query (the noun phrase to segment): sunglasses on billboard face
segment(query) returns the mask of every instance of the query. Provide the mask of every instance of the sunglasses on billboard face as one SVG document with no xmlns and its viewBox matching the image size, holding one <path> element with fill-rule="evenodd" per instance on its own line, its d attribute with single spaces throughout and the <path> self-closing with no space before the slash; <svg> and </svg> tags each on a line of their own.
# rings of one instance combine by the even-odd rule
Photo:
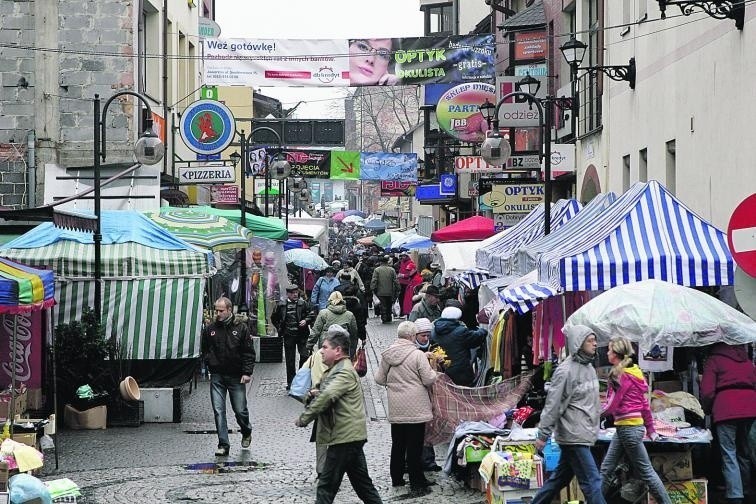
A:
<svg viewBox="0 0 756 504">
<path fill-rule="evenodd" d="M 388 49 L 384 48 L 374 48 L 365 40 L 356 40 L 351 44 L 357 48 L 360 53 L 371 54 L 376 56 L 388 62 L 390 61 L 391 57 L 391 53 Z"/>
</svg>

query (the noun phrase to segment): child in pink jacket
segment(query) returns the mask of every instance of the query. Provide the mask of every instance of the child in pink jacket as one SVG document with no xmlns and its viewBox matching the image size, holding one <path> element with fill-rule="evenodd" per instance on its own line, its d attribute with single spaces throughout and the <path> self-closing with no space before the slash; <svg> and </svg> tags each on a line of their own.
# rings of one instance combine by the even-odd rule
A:
<svg viewBox="0 0 756 504">
<path fill-rule="evenodd" d="M 602 414 L 613 416 L 616 431 L 600 469 L 602 480 L 602 491 L 606 497 L 616 468 L 622 457 L 626 456 L 630 464 L 639 477 L 648 485 L 649 491 L 658 504 L 672 504 L 669 496 L 658 475 L 652 467 L 648 454 L 643 444 L 646 433 L 653 441 L 660 436 L 654 430 L 653 421 L 647 397 L 648 386 L 640 368 L 633 363 L 632 356 L 635 352 L 629 339 L 617 336 L 612 338 L 609 343 L 608 354 L 609 361 L 613 366 L 609 378 L 607 402 L 602 408 Z"/>
</svg>

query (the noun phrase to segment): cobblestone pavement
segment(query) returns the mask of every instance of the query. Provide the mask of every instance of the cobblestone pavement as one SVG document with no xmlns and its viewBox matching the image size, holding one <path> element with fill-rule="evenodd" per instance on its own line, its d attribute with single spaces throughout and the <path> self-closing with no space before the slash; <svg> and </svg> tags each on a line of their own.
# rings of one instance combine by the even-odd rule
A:
<svg viewBox="0 0 756 504">
<path fill-rule="evenodd" d="M 277 502 L 296 503 L 313 502 L 315 493 L 314 445 L 309 442 L 311 428 L 301 429 L 293 425 L 302 407 L 300 403 L 286 396 L 284 364 L 258 364 L 248 394 L 253 427 L 253 440 L 250 449 L 242 451 L 236 422 L 231 418 L 228 425 L 236 431 L 231 436 L 232 448 L 223 465 L 213 455 L 217 442 L 209 396 L 209 382 L 200 380 L 190 394 L 188 385 L 182 391 L 182 423 L 145 424 L 138 428 L 114 428 L 96 431 L 61 431 L 58 437 L 59 451 L 59 470 L 55 471 L 52 454 L 48 454 L 43 479 L 70 478 L 80 486 L 83 494 L 79 500 L 81 504 L 162 503 L 191 502 L 205 504 L 244 504 Z M 483 494 L 463 487 L 459 482 L 439 472 L 428 476 L 437 480 L 431 495 L 409 500 L 406 488 L 391 488 L 389 472 L 390 427 L 386 419 L 386 390 L 374 383 L 372 374 L 377 368 L 381 353 L 394 339 L 398 322 L 382 325 L 379 319 L 371 319 L 368 326 L 369 342 L 368 346 L 369 372 L 363 380 L 368 418 L 368 442 L 365 447 L 370 473 L 384 501 L 424 502 L 465 504 L 484 502 Z M 346 478 L 335 502 L 350 503 L 359 501 Z M 444 453 L 438 446 L 439 464 Z"/>
</svg>

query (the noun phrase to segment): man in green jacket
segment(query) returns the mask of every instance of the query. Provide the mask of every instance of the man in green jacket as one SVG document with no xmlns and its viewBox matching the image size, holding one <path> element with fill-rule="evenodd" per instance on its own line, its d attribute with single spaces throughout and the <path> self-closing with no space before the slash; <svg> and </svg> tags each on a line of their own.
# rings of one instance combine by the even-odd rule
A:
<svg viewBox="0 0 756 504">
<path fill-rule="evenodd" d="M 398 298 L 400 291 L 400 287 L 395 270 L 388 264 L 389 256 L 384 256 L 380 258 L 381 265 L 374 270 L 371 282 L 371 289 L 379 299 L 380 303 L 381 316 L 383 324 L 392 322 L 392 307 L 394 300 Z"/>
<path fill-rule="evenodd" d="M 363 502 L 370 504 L 382 504 L 381 499 L 369 475 L 363 447 L 367 439 L 366 419 L 363 394 L 360 382 L 349 358 L 349 337 L 343 332 L 328 333 L 324 339 L 321 350 L 323 363 L 330 367 L 322 379 L 318 388 L 310 391 L 311 401 L 294 424 L 300 427 L 305 427 L 317 417 L 316 442 L 328 445 L 323 471 L 320 475 L 316 495 L 316 504 L 332 504 L 345 472 L 358 496 Z"/>
</svg>

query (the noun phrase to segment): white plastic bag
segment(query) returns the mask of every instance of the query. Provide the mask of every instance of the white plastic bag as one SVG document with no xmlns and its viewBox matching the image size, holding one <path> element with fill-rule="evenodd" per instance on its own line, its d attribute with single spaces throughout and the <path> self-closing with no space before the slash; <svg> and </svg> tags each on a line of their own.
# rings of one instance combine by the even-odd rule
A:
<svg viewBox="0 0 756 504">
<path fill-rule="evenodd" d="M 392 312 L 395 317 L 399 317 L 401 313 L 401 310 L 398 299 L 397 301 L 395 301 L 392 307 Z"/>
</svg>

